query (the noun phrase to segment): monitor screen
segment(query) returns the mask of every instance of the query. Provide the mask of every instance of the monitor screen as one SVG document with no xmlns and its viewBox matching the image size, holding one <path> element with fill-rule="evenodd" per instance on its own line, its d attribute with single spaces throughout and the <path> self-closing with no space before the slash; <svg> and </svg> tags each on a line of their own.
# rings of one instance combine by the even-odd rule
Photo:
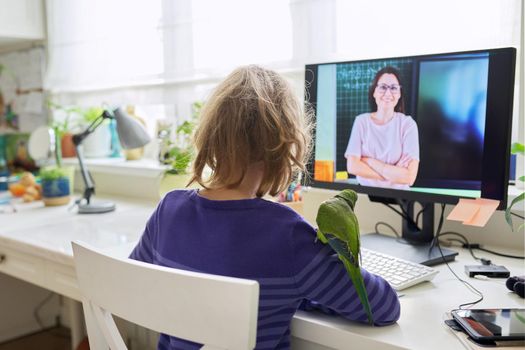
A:
<svg viewBox="0 0 525 350">
<path fill-rule="evenodd" d="M 306 65 L 305 80 L 307 103 L 315 110 L 316 122 L 313 157 L 310 163 L 311 186 L 334 189 L 350 188 L 373 196 L 430 202 L 454 204 L 461 198 L 488 198 L 500 201 L 500 209 L 505 209 L 507 192 L 516 51 L 513 47 L 475 51 Z"/>
</svg>

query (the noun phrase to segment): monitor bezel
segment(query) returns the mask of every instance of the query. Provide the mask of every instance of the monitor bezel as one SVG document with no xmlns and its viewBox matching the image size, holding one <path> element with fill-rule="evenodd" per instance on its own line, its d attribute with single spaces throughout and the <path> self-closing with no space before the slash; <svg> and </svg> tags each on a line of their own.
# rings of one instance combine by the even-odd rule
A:
<svg viewBox="0 0 525 350">
<path fill-rule="evenodd" d="M 495 159 L 495 165 L 484 160 L 482 164 L 482 172 L 481 197 L 501 201 L 497 210 L 505 210 L 507 206 L 507 197 L 509 177 L 510 150 L 515 76 L 516 48 L 510 47 L 498 48 L 404 56 L 318 63 L 305 65 L 305 108 L 309 108 L 313 112 L 315 122 L 317 114 L 316 102 L 317 96 L 317 75 L 312 73 L 312 69 L 322 65 L 367 62 L 406 58 L 419 59 L 452 55 L 489 53 L 489 62 L 486 121 L 483 158 Z M 365 186 L 346 183 L 318 181 L 314 179 L 314 168 L 316 131 L 314 127 L 312 142 L 312 153 L 307 165 L 308 176 L 305 177 L 305 185 L 317 188 L 337 190 L 341 190 L 349 188 L 363 194 L 391 199 L 399 199 L 429 203 L 457 204 L 460 198 L 473 198 L 464 196 L 441 194 Z M 506 97 L 498 92 L 505 87 L 509 93 Z M 507 137 L 499 137 L 500 132 Z M 490 148 L 486 147 L 491 141 Z"/>
</svg>

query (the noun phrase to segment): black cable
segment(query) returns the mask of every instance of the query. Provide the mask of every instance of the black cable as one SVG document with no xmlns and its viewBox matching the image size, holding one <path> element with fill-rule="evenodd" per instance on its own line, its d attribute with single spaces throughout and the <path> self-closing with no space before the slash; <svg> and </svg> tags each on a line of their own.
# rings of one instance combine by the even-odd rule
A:
<svg viewBox="0 0 525 350">
<path fill-rule="evenodd" d="M 441 232 L 440 236 L 450 235 L 454 235 L 459 237 L 464 241 L 456 240 L 461 242 L 463 248 L 468 248 L 470 253 L 475 260 L 481 260 L 480 258 L 476 257 L 473 251 L 473 244 L 470 244 L 467 238 L 463 235 L 459 233 L 451 231 L 447 231 L 442 233 Z"/>
<path fill-rule="evenodd" d="M 472 249 L 475 249 L 487 252 L 495 255 L 509 258 L 520 259 L 525 259 L 525 257 L 523 256 L 517 256 L 505 254 L 497 252 L 487 249 L 479 247 L 475 247 Z"/>
<path fill-rule="evenodd" d="M 442 252 L 439 242 L 439 238 L 441 231 L 444 219 L 445 204 L 441 204 L 441 214 L 436 234 L 436 244 L 444 262 L 453 275 L 469 289 L 480 297 L 480 298 L 472 302 L 460 304 L 458 309 L 462 309 L 465 306 L 471 306 L 476 304 L 480 302 L 484 299 L 483 293 L 482 293 L 466 281 L 460 278 L 452 269 L 446 260 Z"/>
<path fill-rule="evenodd" d="M 520 215 L 513 212 L 510 212 L 510 214 L 522 219 L 525 219 L 525 217 Z"/>
<path fill-rule="evenodd" d="M 389 228 L 394 234 L 396 236 L 395 241 L 398 243 L 402 244 L 411 245 L 411 246 L 420 244 L 421 245 L 425 245 L 427 244 L 423 242 L 419 243 L 406 241 L 397 231 L 394 227 L 389 224 L 385 222 L 377 222 L 375 225 L 375 233 L 377 234 L 387 236 L 380 232 L 379 231 L 378 227 L 382 225 L 383 225 Z"/>
<path fill-rule="evenodd" d="M 484 248 L 481 247 L 480 244 L 476 243 L 470 243 L 467 238 L 463 235 L 457 232 L 451 231 L 446 231 L 448 232 L 441 233 L 440 236 L 450 235 L 454 235 L 459 237 L 463 239 L 464 241 L 462 247 L 464 248 L 468 248 L 473 256 L 474 256 L 473 251 L 473 249 L 475 249 L 487 252 L 495 255 L 509 258 L 520 259 L 525 259 L 525 257 L 523 256 L 517 256 L 501 253 Z"/>
<path fill-rule="evenodd" d="M 450 238 L 452 239 L 447 239 L 448 242 L 455 241 L 461 243 L 461 247 L 464 247 L 465 244 L 467 244 L 459 239 Z M 476 260 L 477 260 L 481 261 L 481 258 L 479 258 L 476 256 L 475 255 L 472 248 L 469 247 L 469 251 L 472 257 Z"/>
<path fill-rule="evenodd" d="M 429 205 L 429 203 L 428 203 L 426 204 L 425 204 L 421 210 L 420 210 L 416 216 L 416 217 L 415 221 L 417 225 L 419 222 L 419 218 L 421 214 L 426 211 Z"/>
<path fill-rule="evenodd" d="M 45 328 L 40 318 L 39 313 L 40 309 L 56 294 L 54 292 L 50 292 L 34 309 L 33 311 L 33 315 L 37 323 L 41 329 L 44 329 Z"/>
<path fill-rule="evenodd" d="M 382 203 L 389 208 L 394 211 L 403 218 L 409 222 L 415 227 L 419 230 L 420 230 L 416 223 L 414 221 L 404 210 L 405 209 L 401 209 L 401 211 L 393 207 L 390 204 L 386 203 Z M 401 204 L 400 207 L 402 208 Z"/>
<path fill-rule="evenodd" d="M 39 314 L 40 310 L 45 304 L 49 302 L 54 295 L 57 295 L 53 292 L 51 292 L 34 308 L 33 313 L 33 315 L 37 323 L 42 331 L 47 331 L 48 333 L 49 334 L 57 337 L 66 339 L 70 339 L 71 337 L 68 333 L 62 334 L 60 327 L 60 326 L 47 327 L 47 329 L 40 318 Z"/>
<path fill-rule="evenodd" d="M 404 215 L 404 218 L 412 224 L 419 230 L 420 230 L 417 224 L 417 219 L 415 222 L 414 220 L 409 213 L 404 207 L 403 202 L 402 200 L 396 200 L 396 201 L 399 206 L 401 210 Z M 411 203 L 413 203 L 413 201 L 407 201 L 407 205 Z"/>
<path fill-rule="evenodd" d="M 378 229 L 378 227 L 382 225 L 388 227 L 394 234 L 397 238 L 401 238 L 401 237 L 395 228 L 389 224 L 385 222 L 377 222 L 375 225 L 375 233 L 380 234 L 381 236 L 381 234 Z"/>
</svg>

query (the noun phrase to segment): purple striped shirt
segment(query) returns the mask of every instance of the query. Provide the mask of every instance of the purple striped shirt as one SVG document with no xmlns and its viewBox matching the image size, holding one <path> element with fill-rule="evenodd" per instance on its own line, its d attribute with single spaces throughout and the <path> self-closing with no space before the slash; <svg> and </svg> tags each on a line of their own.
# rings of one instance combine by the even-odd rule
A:
<svg viewBox="0 0 525 350">
<path fill-rule="evenodd" d="M 258 280 L 260 287 L 256 349 L 290 349 L 290 322 L 295 312 L 300 306 L 304 309 L 317 308 L 357 322 L 367 322 L 366 314 L 343 265 L 330 247 L 316 241 L 316 231 L 299 215 L 288 207 L 262 199 L 215 201 L 200 196 L 196 190 L 177 190 L 167 194 L 149 219 L 141 239 L 131 254 L 130 258 L 163 266 L 227 276 Z M 376 325 L 387 325 L 397 321 L 400 314 L 400 307 L 397 295 L 385 280 L 362 269 L 364 279 Z M 199 349 L 201 345 L 166 335 L 160 335 L 158 349 Z"/>
</svg>

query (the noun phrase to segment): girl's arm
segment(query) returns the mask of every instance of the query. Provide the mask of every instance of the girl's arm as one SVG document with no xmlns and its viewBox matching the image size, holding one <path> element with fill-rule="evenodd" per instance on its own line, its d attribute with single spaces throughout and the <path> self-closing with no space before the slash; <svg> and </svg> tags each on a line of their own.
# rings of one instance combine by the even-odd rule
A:
<svg viewBox="0 0 525 350">
<path fill-rule="evenodd" d="M 300 298 L 308 300 L 302 305 L 303 309 L 315 308 L 328 313 L 334 313 L 348 319 L 364 323 L 368 322 L 367 315 L 363 307 L 352 282 L 343 264 L 329 245 L 322 244 L 319 240 L 315 240 L 316 231 L 305 223 L 299 223 L 294 229 L 294 261 L 293 265 L 295 285 Z M 397 321 L 400 316 L 400 304 L 397 294 L 389 284 L 383 278 L 361 269 L 369 300 L 375 325 L 379 326 L 391 324 Z"/>
</svg>

